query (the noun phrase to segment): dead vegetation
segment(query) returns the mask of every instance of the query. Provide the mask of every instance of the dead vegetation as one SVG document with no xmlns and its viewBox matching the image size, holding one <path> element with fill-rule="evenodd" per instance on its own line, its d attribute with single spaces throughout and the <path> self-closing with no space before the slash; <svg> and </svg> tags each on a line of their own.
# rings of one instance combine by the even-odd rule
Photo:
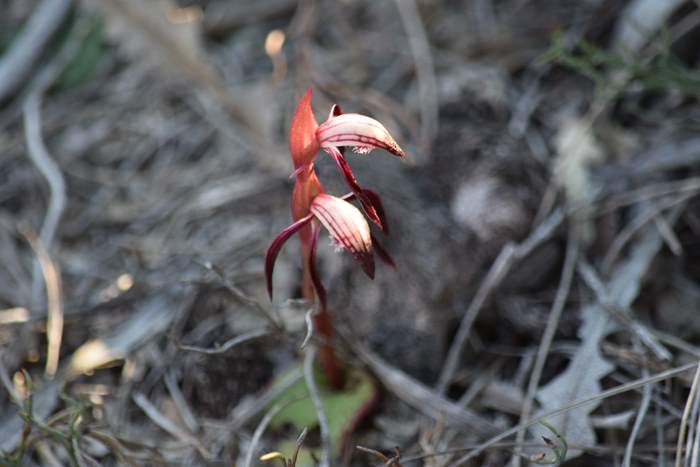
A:
<svg viewBox="0 0 700 467">
<path fill-rule="evenodd" d="M 437 1 L 260 1 L 8 0 L 0 24 L 0 465 L 258 465 L 258 459 L 288 465 L 501 466 L 505 465 L 622 466 L 696 466 L 700 457 L 700 287 L 699 250 L 700 130 L 700 5 L 693 1 Z M 351 260 L 323 245 L 317 254 L 339 336 L 336 351 L 353 369 L 347 393 L 328 393 L 313 366 L 316 337 L 308 325 L 312 306 L 299 300 L 298 246 L 290 244 L 277 261 L 274 304 L 264 295 L 263 258 L 266 245 L 289 221 L 290 163 L 286 139 L 291 110 L 308 85 L 315 88 L 314 103 L 319 119 L 332 103 L 382 120 L 409 155 L 406 165 L 379 152 L 348 157 L 359 180 L 382 195 L 392 230 L 384 242 L 398 264 L 396 270 L 380 269 L 373 283 L 349 265 Z M 331 161 L 320 157 L 317 169 L 330 193 L 344 193 Z"/>
</svg>

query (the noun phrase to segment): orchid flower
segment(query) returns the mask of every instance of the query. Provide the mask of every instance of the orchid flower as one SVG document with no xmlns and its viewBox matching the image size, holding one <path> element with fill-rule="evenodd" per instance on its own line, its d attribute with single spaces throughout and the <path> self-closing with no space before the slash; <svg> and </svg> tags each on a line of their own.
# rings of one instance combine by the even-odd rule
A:
<svg viewBox="0 0 700 467">
<path fill-rule="evenodd" d="M 291 207 L 294 223 L 282 230 L 269 246 L 265 260 L 265 275 L 268 294 L 272 299 L 272 278 L 275 261 L 283 244 L 294 234 L 299 233 L 302 249 L 303 271 L 302 291 L 305 298 L 312 300 L 317 296 L 320 303 L 319 313 L 313 316 L 318 334 L 330 341 L 332 329 L 326 307 L 326 292 L 317 273 L 315 262 L 316 248 L 321 225 L 328 230 L 335 245 L 350 252 L 366 274 L 373 279 L 375 267 L 373 252 L 377 253 L 380 259 L 393 266 L 393 262 L 371 233 L 369 225 L 361 211 L 348 201 L 354 199 L 358 200 L 368 218 L 387 233 L 388 229 L 381 200 L 377 194 L 369 190 L 361 188 L 339 148 L 349 146 L 359 153 L 367 153 L 376 148 L 383 149 L 400 158 L 404 157 L 404 153 L 383 125 L 374 119 L 359 114 L 343 114 L 337 105 L 332 106 L 327 120 L 319 126 L 311 109 L 311 89 L 309 88 L 298 104 L 292 119 L 289 139 L 295 179 Z M 313 163 L 320 149 L 329 154 L 334 160 L 352 191 L 341 198 L 327 194 L 316 175 Z M 342 388 L 343 376 L 330 346 L 326 343 L 321 346 L 321 355 L 326 374 L 333 387 Z"/>
<path fill-rule="evenodd" d="M 361 204 L 368 217 L 381 228 L 385 228 L 378 215 L 374 197 L 363 192 L 354 176 L 339 147 L 351 147 L 356 153 L 365 154 L 376 148 L 383 149 L 400 158 L 406 157 L 404 152 L 381 123 L 367 116 L 356 114 L 343 114 L 339 105 L 333 105 L 325 122 L 319 126 L 311 109 L 311 91 L 310 87 L 300 101 L 293 118 L 290 133 L 290 148 L 295 167 L 294 175 L 298 178 L 312 165 L 318 151 L 322 150 L 332 157 L 355 196 Z"/>
<path fill-rule="evenodd" d="M 366 116 L 355 114 L 342 114 L 338 105 L 332 106 L 328 119 L 319 126 L 311 109 L 311 88 L 301 99 L 294 113 L 290 130 L 290 150 L 295 168 L 294 175 L 296 179 L 292 197 L 292 214 L 295 222 L 280 232 L 268 248 L 265 263 L 265 274 L 268 293 L 272 298 L 272 276 L 275 262 L 282 245 L 298 231 L 301 238 L 304 270 L 304 296 L 313 296 L 312 286 L 318 296 L 322 307 L 325 307 L 325 291 L 316 273 L 315 264 L 316 245 L 321 225 L 328 230 L 335 245 L 350 252 L 368 276 L 373 279 L 375 269 L 373 249 L 382 260 L 391 265 L 393 261 L 371 233 L 368 223 L 357 208 L 347 201 L 357 199 L 370 219 L 386 232 L 388 228 L 381 199 L 373 191 L 361 188 L 338 147 L 349 146 L 361 153 L 366 153 L 375 148 L 384 149 L 399 157 L 404 157 L 404 153 L 381 123 Z M 339 198 L 327 194 L 316 175 L 313 162 L 319 150 L 325 150 L 335 161 L 353 192 Z"/>
</svg>

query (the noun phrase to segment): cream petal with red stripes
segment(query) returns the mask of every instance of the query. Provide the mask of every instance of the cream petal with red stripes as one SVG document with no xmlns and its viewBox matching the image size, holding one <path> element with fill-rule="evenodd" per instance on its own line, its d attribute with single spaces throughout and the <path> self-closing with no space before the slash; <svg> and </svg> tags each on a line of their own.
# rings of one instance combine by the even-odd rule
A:
<svg viewBox="0 0 700 467">
<path fill-rule="evenodd" d="M 399 157 L 403 158 L 405 154 L 384 126 L 376 120 L 366 116 L 354 113 L 334 115 L 339 112 L 339 108 L 333 107 L 327 121 L 320 125 L 316 131 L 317 137 L 321 148 L 348 146 L 353 147 L 356 152 L 365 153 L 375 148 L 381 148 Z"/>
<path fill-rule="evenodd" d="M 374 261 L 372 253 L 372 242 L 370 228 L 362 213 L 353 205 L 339 198 L 323 193 L 315 197 L 310 208 L 311 212 L 323 225 L 330 233 L 334 241 L 343 248 L 349 251 L 360 264 L 363 270 L 370 278 L 374 278 Z"/>
</svg>

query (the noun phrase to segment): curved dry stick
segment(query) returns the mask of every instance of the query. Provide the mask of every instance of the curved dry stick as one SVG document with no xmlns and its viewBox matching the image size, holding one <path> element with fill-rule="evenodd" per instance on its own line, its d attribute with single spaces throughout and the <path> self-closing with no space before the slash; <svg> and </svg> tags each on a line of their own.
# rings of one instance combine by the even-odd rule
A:
<svg viewBox="0 0 700 467">
<path fill-rule="evenodd" d="M 498 286 L 514 264 L 528 255 L 538 246 L 549 238 L 564 219 L 564 213 L 560 210 L 556 210 L 526 239 L 517 246 L 511 243 L 505 245 L 491 267 L 487 275 L 481 284 L 463 317 L 457 334 L 450 347 L 447 358 L 440 374 L 436 388 L 437 393 L 444 394 L 457 369 L 458 362 L 477 316 L 487 299 Z"/>
<path fill-rule="evenodd" d="M 314 326 L 313 319 L 314 309 L 312 308 L 305 313 L 305 321 L 307 329 L 307 332 L 303 341 L 299 348 L 302 350 L 307 346 L 311 339 L 314 334 Z"/>
<path fill-rule="evenodd" d="M 49 203 L 38 239 L 33 234 L 25 234 L 37 255 L 38 262 L 34 264 L 32 275 L 32 302 L 38 304 L 42 286 L 38 276 L 43 275 L 46 287 L 48 317 L 47 322 L 47 334 L 48 348 L 45 372 L 48 377 L 53 377 L 57 371 L 63 328 L 63 317 L 60 272 L 51 259 L 49 252 L 57 227 L 66 204 L 66 194 L 65 181 L 59 167 L 53 159 L 45 146 L 41 129 L 41 97 L 53 81 L 68 53 L 73 50 L 61 54 L 48 66 L 42 72 L 33 84 L 31 89 L 22 106 L 26 142 L 30 159 L 47 181 L 50 189 Z"/>
<path fill-rule="evenodd" d="M 48 318 L 47 327 L 48 352 L 45 372 L 48 377 L 52 377 L 57 372 L 63 328 L 63 318 L 60 273 L 49 254 L 55 233 L 66 204 L 66 192 L 65 181 L 60 169 L 45 146 L 41 128 L 41 99 L 43 95 L 69 61 L 74 56 L 87 29 L 86 22 L 78 20 L 71 30 L 71 35 L 67 42 L 49 64 L 42 69 L 37 78 L 33 80 L 29 92 L 22 105 L 25 134 L 29 158 L 48 182 L 50 193 L 49 203 L 38 239 L 32 239 L 32 235 L 25 235 L 38 255 L 38 261 L 34 264 L 32 274 L 32 299 L 35 304 L 39 301 L 41 290 L 40 274 L 43 274 L 46 284 Z M 42 5 L 43 10 L 42 15 L 53 14 L 56 18 L 65 16 L 70 3 L 60 0 L 51 2 L 47 0 Z M 48 29 L 47 19 L 36 18 L 36 22 L 43 21 L 41 28 Z M 30 25 L 27 29 L 27 35 L 40 34 L 32 31 Z M 31 22 L 40 14 L 38 10 Z"/>
<path fill-rule="evenodd" d="M 272 332 L 265 328 L 260 329 L 256 329 L 234 337 L 228 340 L 223 344 L 212 348 L 184 345 L 180 345 L 180 349 L 190 351 L 212 355 L 215 354 L 220 354 L 225 352 L 236 346 L 255 339 L 266 336 L 271 334 Z"/>
<path fill-rule="evenodd" d="M 688 398 L 685 406 L 680 425 L 676 451 L 675 467 L 679 467 L 681 466 L 683 447 L 685 440 L 688 420 L 693 402 L 697 395 L 698 386 L 700 382 L 700 362 L 697 367 Z"/>
<path fill-rule="evenodd" d="M 64 317 L 62 305 L 62 289 L 60 272 L 52 260 L 42 241 L 34 234 L 30 232 L 24 232 L 25 237 L 35 252 L 46 285 L 47 307 L 48 312 L 47 325 L 47 356 L 45 370 L 47 377 L 52 378 L 56 373 L 58 368 L 64 321 Z"/>
<path fill-rule="evenodd" d="M 626 446 L 622 466 L 625 467 L 631 467 L 631 461 L 635 442 L 638 437 L 644 419 L 648 410 L 652 398 L 653 386 L 651 384 L 644 386 L 642 398 L 638 412 Z M 644 377 L 648 377 L 648 370 L 643 367 L 642 369 Z"/>
<path fill-rule="evenodd" d="M 578 241 L 576 228 L 572 227 L 569 231 L 569 238 L 560 282 L 538 350 L 534 367 L 531 374 L 524 403 L 520 415 L 521 422 L 527 419 L 530 415 L 536 393 L 550 348 L 570 291 L 573 280 L 578 254 Z M 516 435 L 516 450 L 512 463 L 514 467 L 520 467 L 522 458 L 518 446 L 523 444 L 525 436 L 524 428 Z"/>
<path fill-rule="evenodd" d="M 453 467 L 458 467 L 463 465 L 493 445 L 515 434 L 523 427 L 528 427 L 538 423 L 542 419 L 551 418 L 599 400 L 615 396 L 638 388 L 645 385 L 657 383 L 676 376 L 698 366 L 700 362 L 696 361 L 682 366 L 661 372 L 654 375 L 614 387 L 595 396 L 575 402 L 564 407 L 542 414 L 537 417 L 531 418 L 524 423 L 515 427 L 509 429 L 496 436 L 492 437 L 458 460 L 453 465 Z"/>
<path fill-rule="evenodd" d="M 298 398 L 292 400 L 281 402 L 274 405 L 263 417 L 255 430 L 249 446 L 243 466 L 246 467 L 251 467 L 253 457 L 258 444 L 264 432 L 269 424 L 276 415 L 287 407 L 292 403 L 298 401 Z"/>
<path fill-rule="evenodd" d="M 0 102 L 9 99 L 15 91 L 25 83 L 30 75 L 32 68 L 69 12 L 72 2 L 71 0 L 44 0 L 34 11 L 31 17 L 14 42 L 11 48 L 0 61 Z"/>
<path fill-rule="evenodd" d="M 22 107 L 24 120 L 26 142 L 28 149 L 28 155 L 30 159 L 47 181 L 50 189 L 50 199 L 46 214 L 39 237 L 44 247 L 49 250 L 59 221 L 66 205 L 65 181 L 59 167 L 53 159 L 45 146 L 41 130 L 41 123 L 40 102 L 41 96 L 54 76 L 48 76 L 50 69 L 39 80 L 36 86 L 26 98 Z M 34 300 L 39 295 L 38 270 L 34 270 L 33 295 Z"/>
<path fill-rule="evenodd" d="M 431 51 L 426 32 L 415 2 L 414 0 L 395 0 L 409 43 L 415 64 L 421 112 L 421 146 L 425 155 L 420 162 L 426 162 L 427 156 L 430 152 L 430 146 L 438 131 L 439 112 L 438 107 L 437 87 Z"/>
<path fill-rule="evenodd" d="M 699 458 L 700 460 L 700 429 L 696 429 L 695 437 L 692 444 L 693 444 L 692 451 L 689 457 L 689 464 L 692 466 L 696 466 L 700 465 Z M 700 422 L 700 413 L 696 419 L 696 427 Z"/>
</svg>

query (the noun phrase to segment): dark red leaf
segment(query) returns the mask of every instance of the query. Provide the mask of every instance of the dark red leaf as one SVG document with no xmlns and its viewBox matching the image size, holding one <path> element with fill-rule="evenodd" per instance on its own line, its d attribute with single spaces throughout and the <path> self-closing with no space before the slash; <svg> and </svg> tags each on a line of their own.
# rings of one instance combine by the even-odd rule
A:
<svg viewBox="0 0 700 467">
<path fill-rule="evenodd" d="M 295 222 L 280 232 L 271 243 L 266 252 L 265 265 L 265 275 L 267 290 L 270 298 L 272 298 L 272 279 L 275 262 L 281 248 L 288 239 L 306 225 L 313 219 L 313 215 L 310 214 Z"/>
</svg>

